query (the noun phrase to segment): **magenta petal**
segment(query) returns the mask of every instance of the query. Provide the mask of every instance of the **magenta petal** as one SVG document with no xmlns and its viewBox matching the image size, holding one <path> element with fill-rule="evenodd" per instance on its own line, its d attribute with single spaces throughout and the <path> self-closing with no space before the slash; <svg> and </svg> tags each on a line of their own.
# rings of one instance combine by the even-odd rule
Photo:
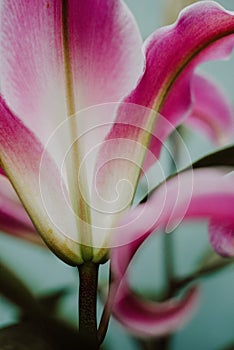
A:
<svg viewBox="0 0 234 350">
<path fill-rule="evenodd" d="M 111 309 L 111 299 L 114 314 L 130 332 L 143 336 L 153 336 L 162 335 L 175 330 L 180 326 L 193 309 L 197 298 L 197 290 L 193 289 L 180 301 L 161 305 L 143 301 L 131 292 L 126 283 L 126 271 L 133 257 L 143 242 L 156 230 L 163 227 L 166 231 L 174 228 L 184 219 L 211 219 L 210 230 L 217 229 L 216 223 L 234 223 L 233 209 L 234 205 L 233 175 L 225 176 L 226 170 L 204 169 L 183 172 L 164 183 L 154 192 L 146 203 L 139 205 L 128 213 L 119 224 L 113 242 L 116 247 L 112 249 L 111 258 L 113 277 L 112 293 L 109 298 L 109 304 Z M 215 234 L 211 231 L 212 242 L 216 249 L 226 254 L 229 246 L 229 254 L 233 252 L 233 226 L 229 225 L 224 226 L 225 230 L 219 227 Z"/>
<path fill-rule="evenodd" d="M 12 113 L 9 109 L 4 100 L 0 97 L 0 160 L 8 177 L 15 189 L 20 199 L 28 213 L 34 225 L 48 245 L 57 255 L 69 263 L 80 262 L 79 247 L 72 243 L 71 239 L 77 235 L 75 218 L 69 207 L 69 200 L 63 180 L 56 166 L 33 133 L 28 130 Z"/>
<path fill-rule="evenodd" d="M 224 59 L 230 56 L 234 43 L 234 18 L 233 13 L 226 11 L 216 3 L 211 1 L 197 3 L 184 10 L 175 24 L 158 30 L 150 36 L 146 43 L 146 66 L 145 71 L 135 90 L 129 95 L 126 101 L 142 105 L 153 109 L 158 112 L 169 122 L 166 128 L 163 118 L 159 118 L 156 124 L 155 131 L 155 138 L 150 145 L 150 149 L 158 158 L 162 143 L 172 130 L 183 121 L 192 109 L 191 80 L 195 69 L 198 64 L 211 60 L 220 59 Z"/>
<path fill-rule="evenodd" d="M 69 14 L 70 46 L 76 86 L 80 88 L 81 96 L 76 96 L 81 102 L 83 107 L 109 102 L 118 102 L 135 86 L 143 69 L 144 63 L 144 56 L 142 50 L 142 41 L 140 33 L 134 18 L 124 3 L 119 0 L 101 0 L 103 1 L 91 0 L 83 1 L 71 0 L 69 3 Z"/>
<path fill-rule="evenodd" d="M 20 202 L 11 185 L 8 179 L 4 176 L 0 176 L 0 230 L 7 233 L 19 236 L 25 235 L 31 235 L 35 236 L 36 232 L 34 227 L 25 210 Z"/>
<path fill-rule="evenodd" d="M 121 279 L 125 272 L 131 260 L 139 247 L 150 234 L 161 227 L 166 228 L 167 232 L 175 228 L 182 220 L 193 219 L 211 219 L 220 220 L 224 222 L 233 222 L 234 192 L 233 180 L 232 176 L 224 176 L 225 171 L 205 168 L 193 171 L 187 171 L 175 177 L 163 184 L 153 193 L 148 201 L 144 204 L 139 205 L 127 213 L 117 227 L 113 240 L 113 246 L 117 246 L 112 252 L 112 260 L 116 275 Z"/>
<path fill-rule="evenodd" d="M 0 175 L 4 175 L 5 176 L 6 175 L 3 169 L 0 167 Z"/>
<path fill-rule="evenodd" d="M 113 314 L 118 320 L 130 333 L 135 335 L 138 337 L 152 337 L 163 336 L 179 329 L 189 318 L 197 305 L 199 293 L 198 287 L 191 287 L 181 299 L 171 299 L 161 303 L 145 300 L 132 292 L 125 283 L 119 289 L 113 308 Z"/>
<path fill-rule="evenodd" d="M 11 109 L 37 136 L 41 142 L 47 141 L 48 138 L 67 115 L 62 42 L 62 30 L 61 1 L 57 0 L 40 1 L 4 0 L 1 3 L 0 45 L 1 49 L 1 64 L 0 68 L 1 84 L 1 92 Z M 122 1 L 117 0 L 88 0 L 84 1 L 68 0 L 68 18 L 69 44 L 76 105 L 76 111 L 91 105 L 108 102 L 117 102 L 135 86 L 143 68 L 144 58 L 141 47 L 142 41 L 133 17 Z"/>
<path fill-rule="evenodd" d="M 0 71 L 1 73 L 1 93 L 7 101 L 7 103 L 13 112 L 23 120 L 24 124 L 32 130 L 42 142 L 46 142 L 48 138 L 54 130 L 58 123 L 62 121 L 64 116 L 65 110 L 64 99 L 65 93 L 62 66 L 61 33 L 60 1 L 19 1 L 5 0 L 1 2 L 0 30 L 1 32 L 0 39 L 1 61 Z"/>
<path fill-rule="evenodd" d="M 216 219 L 211 220 L 210 224 L 209 225 L 209 232 L 210 242 L 215 251 L 222 256 L 229 257 L 233 257 L 234 255 L 234 216 L 232 221 L 228 221 L 222 220 L 214 220 Z"/>
<path fill-rule="evenodd" d="M 111 124 L 109 132 L 101 144 L 97 154 L 94 174 L 93 197 L 94 206 L 100 211 L 96 213 L 100 223 L 108 222 L 110 228 L 114 226 L 117 218 L 125 212 L 131 205 L 135 194 L 135 190 L 141 173 L 148 144 L 154 125 L 151 119 L 156 119 L 157 115 L 152 111 L 140 105 L 124 103 L 121 103 L 116 106 L 116 110 L 117 117 L 115 123 Z"/>
<path fill-rule="evenodd" d="M 192 110 L 189 116 L 185 121 L 188 126 L 200 130 L 203 134 L 208 136 L 215 143 L 221 144 L 225 141 L 228 141 L 233 134 L 234 130 L 234 113 L 231 103 L 217 84 L 216 84 L 211 80 L 194 73 L 191 84 L 193 104 Z"/>
</svg>

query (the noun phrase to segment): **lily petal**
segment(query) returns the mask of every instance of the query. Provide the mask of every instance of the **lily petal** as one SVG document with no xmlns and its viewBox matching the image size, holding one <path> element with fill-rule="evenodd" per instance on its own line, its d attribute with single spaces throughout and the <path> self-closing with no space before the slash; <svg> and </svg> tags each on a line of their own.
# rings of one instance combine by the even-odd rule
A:
<svg viewBox="0 0 234 350">
<path fill-rule="evenodd" d="M 43 144 L 67 115 L 62 39 L 62 1 L 49 0 L 45 1 L 3 0 L 1 4 L 1 37 L 0 41 L 1 53 L 1 64 L 0 70 L 2 95 L 13 112 L 35 133 Z M 95 104 L 118 101 L 134 87 L 139 76 L 142 72 L 144 61 L 141 45 L 141 38 L 135 22 L 129 11 L 122 1 L 110 0 L 99 1 L 95 0 L 80 1 L 70 0 L 68 4 L 67 22 L 68 26 L 68 36 L 74 93 L 76 104 L 76 111 Z"/>
<path fill-rule="evenodd" d="M 117 0 L 110 0 L 98 1 L 89 0 L 84 2 L 75 0 L 69 2 L 69 11 L 68 15 L 70 20 L 70 46 L 72 63 L 74 67 L 74 76 L 77 88 L 81 95 L 77 94 L 78 101 L 81 101 L 82 108 L 89 106 L 110 102 L 118 102 L 135 86 L 143 69 L 144 63 L 144 57 L 142 49 L 142 41 L 140 33 L 134 18 L 123 1 Z"/>
<path fill-rule="evenodd" d="M 133 104 L 122 103 L 118 105 L 117 114 L 117 120 L 113 125 L 105 140 L 101 143 L 96 163 L 92 198 L 93 206 L 96 210 L 93 215 L 100 227 L 105 227 L 110 230 L 114 225 L 118 217 L 124 213 L 131 205 L 134 197 L 136 187 L 142 168 L 150 137 L 154 126 L 155 112 L 144 107 Z"/>
<path fill-rule="evenodd" d="M 36 232 L 34 227 L 25 210 L 20 202 L 7 177 L 0 175 L 0 230 L 4 231 L 4 232 L 19 236 L 26 235 L 36 236 Z"/>
<path fill-rule="evenodd" d="M 68 199 L 66 193 L 66 189 L 58 170 L 49 156 L 44 150 L 37 138 L 15 117 L 9 109 L 4 100 L 0 97 L 0 160 L 2 165 L 36 228 L 49 247 L 61 258 L 71 264 L 79 261 L 79 246 L 75 244 L 67 234 L 76 236 L 76 224 L 74 214 L 69 210 Z"/>
<path fill-rule="evenodd" d="M 39 1 L 7 0 L 2 3 L 1 16 L 1 65 L 0 69 L 2 93 L 10 107 L 39 138 L 42 142 L 46 141 L 57 126 L 66 116 L 66 98 L 63 63 L 61 1 L 57 0 Z M 74 94 L 77 101 L 77 110 L 95 104 L 118 101 L 134 87 L 143 67 L 143 55 L 141 49 L 141 38 L 134 20 L 126 6 L 120 1 L 111 0 L 97 1 L 90 0 L 84 1 L 70 0 L 68 7 L 69 38 L 74 84 Z"/>
<path fill-rule="evenodd" d="M 194 80 L 194 91 L 196 87 L 198 78 L 194 77 L 194 70 L 198 64 L 211 59 L 226 58 L 230 55 L 234 44 L 234 16 L 215 3 L 210 1 L 194 5 L 183 11 L 177 22 L 173 25 L 158 30 L 146 41 L 146 65 L 145 70 L 135 90 L 126 97 L 117 114 L 115 122 L 99 152 L 95 174 L 95 188 L 98 192 L 98 196 L 105 199 L 106 206 L 110 206 L 110 198 L 113 193 L 113 189 L 121 180 L 126 181 L 135 189 L 138 178 L 142 165 L 145 171 L 156 160 L 159 155 L 162 143 L 169 134 L 179 124 L 190 114 L 193 103 L 192 98 L 193 87 L 190 83 Z M 127 105 L 135 105 L 148 108 L 148 112 L 135 113 L 135 120 Z M 119 157 L 121 146 L 129 151 L 132 148 L 132 163 L 126 159 L 131 159 L 130 155 L 125 156 L 123 151 L 122 159 L 126 157 L 125 161 L 112 161 Z M 134 134 L 134 140 L 142 144 L 141 152 L 134 152 L 138 148 L 130 146 Z M 149 151 L 146 158 L 143 148 L 149 145 Z M 131 203 L 131 195 L 125 197 L 126 202 Z M 99 174 L 100 182 L 96 175 L 101 166 L 103 170 Z M 137 121 L 141 113 L 141 124 Z M 144 135 L 146 129 L 148 136 Z M 138 157 L 135 164 L 136 153 Z M 175 55 L 175 51 L 181 54 Z M 102 166 L 108 162 L 108 166 Z M 107 210 L 104 205 L 103 211 Z M 227 118 L 231 117 L 229 112 Z M 123 192 L 128 193 L 124 188 Z M 125 145 L 127 141 L 129 146 Z"/>
<path fill-rule="evenodd" d="M 114 300 L 113 308 L 116 316 L 132 333 L 149 336 L 165 334 L 176 329 L 176 322 L 178 322 L 178 326 L 183 323 L 184 317 L 187 317 L 194 308 L 197 297 L 197 290 L 193 289 L 189 291 L 187 296 L 174 304 L 168 304 L 163 304 L 161 310 L 159 305 L 143 301 L 131 292 L 126 281 L 127 279 L 126 275 L 127 269 L 131 261 L 138 249 L 148 236 L 157 229 L 167 227 L 174 223 L 178 224 L 182 219 L 199 219 L 204 218 L 232 222 L 234 228 L 234 217 L 233 213 L 234 197 L 234 192 L 233 179 L 229 176 L 225 176 L 226 170 L 208 169 L 203 168 L 193 172 L 189 171 L 184 172 L 162 184 L 153 194 L 147 202 L 138 206 L 127 214 L 118 227 L 114 238 L 114 242 L 111 257 L 113 276 L 113 282 L 112 289 L 109 300 L 109 308 L 111 308 L 111 299 Z M 222 234 L 220 229 L 216 234 Z M 223 243 L 226 237 L 224 235 Z M 221 237 L 218 241 L 222 241 Z"/>
<path fill-rule="evenodd" d="M 191 81 L 195 69 L 198 64 L 211 60 L 222 59 L 227 59 L 230 55 L 232 51 L 234 43 L 234 14 L 225 10 L 219 5 L 211 0 L 205 2 L 199 2 L 183 10 L 175 24 L 159 29 L 148 38 L 145 44 L 146 52 L 146 66 L 145 71 L 135 90 L 126 98 L 126 102 L 139 104 L 147 107 L 153 109 L 164 117 L 158 118 L 156 123 L 155 130 L 149 149 L 158 157 L 164 140 L 189 114 L 192 108 Z"/>
<path fill-rule="evenodd" d="M 136 251 L 146 238 L 153 232 L 158 229 L 164 227 L 168 233 L 175 228 L 182 220 L 193 219 L 213 219 L 234 222 L 233 210 L 234 200 L 234 190 L 233 179 L 229 176 L 224 176 L 227 171 L 208 168 L 205 168 L 192 171 L 185 171 L 162 184 L 151 196 L 147 202 L 139 205 L 127 213 L 118 226 L 113 236 L 113 246 L 118 247 L 113 250 L 112 258 L 113 264 L 118 270 L 116 275 L 123 275 Z"/>
<path fill-rule="evenodd" d="M 143 298 L 136 295 L 131 290 L 126 283 L 120 286 L 113 308 L 113 315 L 130 333 L 135 335 L 138 337 L 152 337 L 163 336 L 179 329 L 189 318 L 196 307 L 199 295 L 199 291 L 198 287 L 191 287 L 181 299 L 172 299 L 159 303 L 143 299 Z"/>
<path fill-rule="evenodd" d="M 209 234 L 210 242 L 215 251 L 222 256 L 227 257 L 233 257 L 234 255 L 234 220 L 222 220 L 212 219 L 209 225 Z"/>
<path fill-rule="evenodd" d="M 44 2 L 38 0 L 31 2 L 21 0 L 16 3 L 11 0 L 4 0 L 1 5 L 1 68 L 1 85 L 2 93 L 10 108 L 38 138 L 42 143 L 47 145 L 48 138 L 52 135 L 52 147 L 47 147 L 48 151 L 58 164 L 65 159 L 70 193 L 73 198 L 73 207 L 77 206 L 77 197 L 75 179 L 80 166 L 75 150 L 71 152 L 71 163 L 66 156 L 73 142 L 87 127 L 82 124 L 80 132 L 76 118 L 69 119 L 70 130 L 66 124 L 60 124 L 69 114 L 73 114 L 88 106 L 121 100 L 135 85 L 143 69 L 144 59 L 140 34 L 134 19 L 125 4 L 121 1 L 110 0 L 100 1 L 88 0 L 84 2 L 73 0 L 66 2 L 49 0 Z M 68 109 L 67 102 L 68 84 L 74 99 L 74 108 L 72 112 Z M 91 147 L 79 143 L 79 151 L 84 150 L 83 154 L 79 154 L 79 160 L 88 153 Z M 71 87 L 67 80 L 67 59 L 69 63 L 69 70 L 71 74 Z M 97 128 L 98 139 L 105 137 L 99 134 L 99 128 Z M 109 116 L 109 123 L 114 118 L 114 114 Z M 82 180 L 86 178 L 86 171 L 81 176 Z M 56 137 L 63 130 L 62 138 Z M 62 126 L 57 134 L 58 125 Z M 63 31 L 66 27 L 66 37 Z M 78 132 L 74 131 L 78 126 Z M 74 161 L 73 153 L 76 157 Z"/>
<path fill-rule="evenodd" d="M 221 144 L 228 140 L 233 135 L 234 127 L 234 116 L 233 109 L 230 102 L 218 85 L 211 80 L 200 75 L 194 74 L 191 84 L 193 104 L 193 108 L 191 113 L 185 121 L 185 124 L 201 131 L 208 136 L 211 140 L 217 144 Z"/>
</svg>

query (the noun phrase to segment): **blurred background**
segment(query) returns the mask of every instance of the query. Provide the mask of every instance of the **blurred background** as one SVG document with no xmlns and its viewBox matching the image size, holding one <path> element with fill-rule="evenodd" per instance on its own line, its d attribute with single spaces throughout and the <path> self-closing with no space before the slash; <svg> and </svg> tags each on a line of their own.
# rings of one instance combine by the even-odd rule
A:
<svg viewBox="0 0 234 350">
<path fill-rule="evenodd" d="M 234 343 L 234 264 L 223 271 L 200 281 L 201 291 L 199 307 L 189 322 L 179 331 L 173 335 L 171 349 L 176 350 L 192 349 L 209 350 L 220 350 Z M 1 261 L 17 273 L 36 295 L 41 296 L 65 287 L 69 292 L 59 306 L 59 315 L 73 324 L 77 324 L 77 299 L 78 277 L 76 270 L 67 266 L 56 258 L 50 251 L 8 236 L 0 234 L 0 253 Z M 163 277 L 164 267 L 164 261 L 162 236 L 156 234 L 146 242 L 138 253 L 131 267 L 131 283 L 138 292 L 157 295 L 165 282 Z M 173 235 L 174 253 L 174 267 L 177 275 L 184 276 L 191 272 L 209 248 L 208 239 L 206 231 L 207 223 L 195 224 L 186 223 L 181 225 Z M 144 39 L 157 28 L 167 21 L 165 9 L 166 0 L 126 0 L 127 4 L 135 16 Z M 234 56 L 229 61 L 213 62 L 203 65 L 198 69 L 207 73 L 222 85 L 225 92 L 234 104 Z M 108 349 L 115 350 L 122 348 L 128 350 L 138 350 L 138 344 L 116 321 L 112 320 L 105 343 Z M 193 161 L 216 147 L 205 137 L 188 129 L 184 135 L 184 141 L 190 152 Z M 16 322 L 18 315 L 18 310 L 10 304 L 2 297 L 0 297 L 0 326 L 6 326 Z M 234 10 L 234 0 L 218 1 L 229 10 Z M 102 269 L 102 278 L 105 282 L 107 266 L 106 265 Z M 167 159 L 163 159 L 162 163 L 167 167 Z M 152 181 L 154 181 L 154 173 L 152 172 Z M 101 310 L 101 303 L 98 308 Z"/>
</svg>

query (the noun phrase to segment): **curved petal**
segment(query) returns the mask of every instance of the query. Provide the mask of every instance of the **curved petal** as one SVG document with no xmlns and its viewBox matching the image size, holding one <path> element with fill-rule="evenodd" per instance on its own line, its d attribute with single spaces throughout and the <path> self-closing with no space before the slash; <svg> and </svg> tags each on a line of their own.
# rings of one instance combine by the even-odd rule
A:
<svg viewBox="0 0 234 350">
<path fill-rule="evenodd" d="M 234 204 L 234 192 L 233 179 L 231 175 L 225 176 L 227 170 L 208 169 L 204 168 L 193 171 L 185 171 L 164 183 L 154 192 L 146 203 L 139 205 L 125 216 L 116 228 L 115 235 L 113 235 L 113 248 L 111 254 L 111 260 L 113 276 L 113 282 L 107 303 L 107 311 L 114 307 L 114 311 L 123 324 L 125 324 L 130 331 L 146 334 L 147 330 L 151 328 L 155 335 L 161 330 L 162 334 L 175 329 L 176 325 L 172 322 L 177 317 L 178 322 L 183 319 L 183 316 L 188 315 L 192 309 L 193 302 L 196 298 L 196 292 L 190 294 L 191 298 L 185 299 L 177 304 L 178 308 L 176 313 L 168 319 L 173 323 L 167 322 L 161 317 L 162 325 L 160 329 L 160 324 L 156 322 L 157 316 L 153 317 L 151 311 L 157 307 L 152 307 L 148 309 L 148 303 L 144 303 L 139 299 L 132 295 L 129 288 L 126 289 L 126 271 L 133 257 L 141 245 L 150 234 L 161 227 L 166 228 L 178 223 L 183 219 L 199 219 L 203 218 L 234 222 L 233 208 Z M 142 316 L 147 308 L 148 310 L 146 319 Z"/>
<path fill-rule="evenodd" d="M 185 122 L 186 125 L 199 130 L 208 136 L 215 143 L 221 144 L 230 139 L 230 136 L 233 136 L 234 128 L 234 115 L 231 103 L 221 90 L 218 85 L 211 80 L 194 73 L 191 83 L 191 89 L 193 104 L 192 110 Z"/>
<path fill-rule="evenodd" d="M 94 104 L 118 101 L 135 86 L 137 80 L 142 71 L 144 62 L 141 46 L 141 38 L 132 15 L 122 1 L 110 0 L 99 1 L 95 0 L 80 1 L 74 0 L 67 1 L 67 24 L 62 22 L 62 1 L 48 0 L 49 1 L 3 0 L 1 4 L 1 21 L 0 30 L 1 64 L 0 70 L 2 94 L 13 111 L 37 136 L 41 142 L 45 142 L 61 121 L 67 116 L 64 65 L 62 38 L 62 27 L 67 25 L 71 66 L 73 78 L 74 95 L 76 103 L 76 111 Z"/>
<path fill-rule="evenodd" d="M 111 229 L 119 216 L 126 212 L 131 205 L 135 194 L 136 186 L 140 176 L 149 140 L 154 124 L 151 117 L 155 112 L 139 105 L 124 103 L 120 103 L 117 110 L 118 117 L 105 140 L 101 143 L 96 160 L 93 184 L 92 202 L 93 212 L 93 217 L 99 226 Z"/>
<path fill-rule="evenodd" d="M 124 100 L 125 104 L 121 105 L 117 113 L 115 123 L 107 136 L 104 144 L 100 149 L 96 167 L 98 169 L 102 166 L 103 171 L 100 172 L 100 181 L 96 178 L 95 184 L 101 198 L 106 198 L 107 205 L 109 205 L 108 199 L 109 188 L 113 188 L 123 179 L 129 181 L 134 189 L 139 178 L 139 170 L 142 166 L 144 159 L 144 171 L 153 163 L 159 155 L 162 142 L 174 128 L 191 112 L 192 104 L 192 92 L 197 98 L 197 83 L 198 77 L 194 75 L 194 69 L 200 63 L 210 59 L 225 58 L 230 55 L 234 42 L 234 16 L 213 2 L 208 2 L 194 5 L 183 11 L 176 24 L 158 30 L 146 41 L 146 65 L 144 73 L 134 91 Z M 128 142 L 129 146 L 124 148 L 131 149 L 130 142 L 133 138 L 141 143 L 143 138 L 143 146 L 147 147 L 151 136 L 148 155 L 145 159 L 145 151 L 142 146 L 138 157 L 137 166 L 131 166 L 135 161 L 134 151 L 138 148 L 132 146 L 132 156 L 133 162 L 117 162 L 109 161 L 108 166 L 103 167 L 108 155 L 109 160 L 119 157 L 121 145 Z M 130 113 L 128 105 L 135 105 L 148 108 L 145 113 Z M 223 118 L 230 119 L 231 113 L 223 102 L 221 107 L 229 114 Z M 141 125 L 138 121 L 140 114 L 141 118 Z M 214 119 L 213 128 L 217 126 Z M 145 129 L 149 133 L 145 137 Z M 125 158 L 124 151 L 121 157 Z M 127 170 L 131 167 L 132 171 Z M 111 172 L 113 176 L 109 176 Z M 109 196 L 113 195 L 113 192 Z"/>
<path fill-rule="evenodd" d="M 214 2 L 210 1 L 204 1 L 193 5 L 182 11 L 177 22 L 173 25 L 162 28 L 153 33 L 146 42 L 146 66 L 145 71 L 136 88 L 126 99 L 126 102 L 139 104 L 153 109 L 161 114 L 165 118 L 158 118 L 156 122 L 155 131 L 149 148 L 158 158 L 162 143 L 169 134 L 175 127 L 182 123 L 191 110 L 192 106 L 191 89 L 191 80 L 194 70 L 198 64 L 210 60 L 221 59 L 225 59 L 229 57 L 232 51 L 234 43 L 234 18 L 233 13 L 224 10 L 221 6 Z"/>
<path fill-rule="evenodd" d="M 80 262 L 79 247 L 70 239 L 76 237 L 76 222 L 73 213 L 69 210 L 68 199 L 65 187 L 57 168 L 34 135 L 14 116 L 2 98 L 0 98 L 0 161 L 6 173 L 35 226 L 49 247 L 61 258 L 69 263 Z"/>
<path fill-rule="evenodd" d="M 234 222 L 233 208 L 234 204 L 234 188 L 232 176 L 224 176 L 225 170 L 204 169 L 183 172 L 164 183 L 154 192 L 146 203 L 139 205 L 128 213 L 125 216 L 119 224 L 113 237 L 113 246 L 117 247 L 113 249 L 112 256 L 112 262 L 115 269 L 115 273 L 119 278 L 123 276 L 132 258 L 139 247 L 150 234 L 161 227 L 166 228 L 166 232 L 174 229 L 182 220 L 191 219 L 213 219 Z"/>
<path fill-rule="evenodd" d="M 77 119 L 71 116 L 92 105 L 117 102 L 123 98 L 135 85 L 144 67 L 144 56 L 142 50 L 142 41 L 134 19 L 124 3 L 120 0 L 95 0 L 79 1 L 75 0 L 63 1 L 50 0 L 46 1 L 4 0 L 1 3 L 0 34 L 1 60 L 0 65 L 1 87 L 2 94 L 10 108 L 38 138 L 42 143 L 47 145 L 47 141 L 52 139 L 53 147 L 47 150 L 59 166 L 64 161 L 66 165 L 64 174 L 69 185 L 69 191 L 72 198 L 72 205 L 76 212 L 83 213 L 82 220 L 88 221 L 89 215 L 88 205 L 81 198 L 76 180 L 79 174 L 84 197 L 89 198 L 86 181 L 88 171 L 85 167 L 81 167 L 80 160 L 87 155 L 90 149 L 90 143 L 86 142 L 88 137 L 79 137 L 80 129 L 85 130 L 89 125 L 89 121 L 80 120 L 76 123 Z M 103 138 L 100 128 L 95 128 L 95 139 Z M 114 118 L 115 113 L 108 115 L 110 123 Z M 63 134 L 59 139 L 57 132 L 59 127 Z M 106 116 L 100 119 L 101 127 L 105 122 Z M 91 240 L 86 234 L 87 238 L 85 244 L 89 245 Z M 68 127 L 62 123 L 66 119 Z"/>
<path fill-rule="evenodd" d="M 37 234 L 34 227 L 21 203 L 20 202 L 7 177 L 0 175 L 0 230 L 4 231 L 4 232 L 19 236 L 28 236 L 30 235 L 35 238 Z"/>
<path fill-rule="evenodd" d="M 199 291 L 197 287 L 191 287 L 181 299 L 171 299 L 161 303 L 146 300 L 134 294 L 128 287 L 126 283 L 120 285 L 113 307 L 113 314 L 118 320 L 130 333 L 135 335 L 138 337 L 152 337 L 163 336 L 179 329 L 189 318 L 197 305 Z"/>
</svg>

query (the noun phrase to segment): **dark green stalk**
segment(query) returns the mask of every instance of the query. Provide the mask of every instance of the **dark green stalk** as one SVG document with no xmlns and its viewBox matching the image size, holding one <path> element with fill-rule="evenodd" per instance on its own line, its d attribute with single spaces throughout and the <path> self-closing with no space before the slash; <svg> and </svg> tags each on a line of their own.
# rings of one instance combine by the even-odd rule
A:
<svg viewBox="0 0 234 350">
<path fill-rule="evenodd" d="M 163 239 L 163 247 L 164 267 L 164 271 L 166 283 L 166 286 L 164 294 L 164 299 L 170 298 L 171 294 L 171 285 L 174 278 L 174 248 L 173 243 L 174 245 L 173 238 L 173 233 L 171 234 L 165 234 L 164 232 Z"/>
<path fill-rule="evenodd" d="M 140 345 L 141 349 L 144 350 L 167 350 L 169 349 L 170 337 L 161 337 L 161 338 L 149 340 L 147 342 L 143 340 L 138 340 L 138 345 Z"/>
<path fill-rule="evenodd" d="M 98 265 L 90 262 L 87 262 L 82 265 L 78 266 L 80 280 L 79 293 L 79 332 L 83 339 L 82 344 L 82 350 L 90 349 L 95 350 L 99 349 L 98 339 L 97 334 L 97 306 L 96 308 L 97 300 L 98 272 Z"/>
</svg>

